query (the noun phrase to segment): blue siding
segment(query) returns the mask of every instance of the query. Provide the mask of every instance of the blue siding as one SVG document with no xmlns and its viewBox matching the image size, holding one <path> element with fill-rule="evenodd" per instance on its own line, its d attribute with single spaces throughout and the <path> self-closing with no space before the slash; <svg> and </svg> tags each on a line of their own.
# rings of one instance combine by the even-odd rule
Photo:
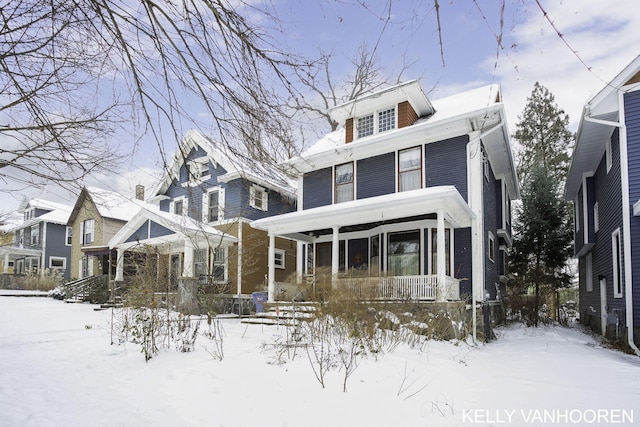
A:
<svg viewBox="0 0 640 427">
<path fill-rule="evenodd" d="M 356 198 L 361 199 L 394 193 L 396 189 L 395 182 L 395 152 L 385 154 L 365 159 L 358 161 L 356 169 L 357 175 L 356 180 L 357 194 Z"/>
<path fill-rule="evenodd" d="M 591 315 L 599 319 L 600 314 L 600 290 L 598 276 L 604 276 L 606 280 L 607 303 L 610 313 L 614 310 L 624 310 L 624 298 L 613 298 L 612 237 L 612 233 L 619 227 L 621 231 L 621 238 L 624 238 L 622 227 L 622 211 L 620 177 L 619 134 L 617 128 L 612 135 L 612 169 L 607 174 L 606 163 L 604 155 L 593 178 L 594 188 L 594 196 L 599 205 L 599 230 L 595 235 L 595 244 L 591 251 L 593 259 L 593 291 L 581 293 L 581 309 L 585 319 Z M 599 330 L 599 320 L 597 321 L 597 330 Z M 622 268 L 624 278 L 624 264 Z M 591 308 L 595 309 L 595 314 Z"/>
<path fill-rule="evenodd" d="M 303 209 L 309 209 L 332 204 L 332 168 L 326 168 L 304 174 L 303 179 Z"/>
<path fill-rule="evenodd" d="M 493 172 L 493 168 L 490 167 L 489 177 L 488 181 L 483 174 L 483 221 L 485 234 L 483 238 L 484 243 L 485 265 L 485 291 L 489 293 L 491 299 L 495 299 L 497 292 L 495 284 L 499 284 L 498 258 L 499 256 L 499 240 L 497 234 L 498 224 L 496 218 L 498 218 L 498 213 L 501 209 L 501 200 L 496 197 L 496 187 L 500 187 L 500 182 L 496 180 Z M 493 261 L 489 260 L 489 232 L 494 236 L 494 246 Z"/>
<path fill-rule="evenodd" d="M 427 144 L 425 148 L 425 158 L 426 186 L 430 187 L 446 185 L 452 185 L 456 187 L 458 191 L 465 200 L 468 200 L 467 191 L 467 163 L 466 146 L 469 141 L 468 135 L 464 135 L 433 143 Z"/>
<path fill-rule="evenodd" d="M 460 293 L 461 299 L 470 299 L 472 292 L 472 263 L 471 240 L 471 228 L 466 228 L 462 229 L 454 229 L 454 246 L 455 250 L 454 255 L 454 276 L 460 280 Z"/>
<path fill-rule="evenodd" d="M 66 245 L 66 225 L 48 223 L 47 226 L 46 237 L 45 260 L 45 265 L 42 267 L 49 268 L 49 261 L 50 257 L 59 257 L 66 258 L 66 269 L 63 273 L 64 279 L 69 279 L 71 267 L 70 263 L 71 247 Z"/>
<path fill-rule="evenodd" d="M 577 197 L 574 203 L 574 250 L 575 254 L 578 254 L 585 244 L 584 240 L 584 236 L 583 229 L 585 222 L 583 216 L 584 216 L 583 201 L 583 192 L 587 190 L 581 185 L 577 193 Z"/>
<path fill-rule="evenodd" d="M 175 233 L 171 230 L 153 221 L 151 221 L 149 233 L 149 237 L 152 238 L 164 236 L 173 234 Z"/>
<path fill-rule="evenodd" d="M 633 204 L 640 200 L 640 91 L 635 91 L 624 95 L 625 120 L 627 129 L 627 144 L 629 179 L 629 196 L 631 213 L 633 210 Z M 632 251 L 631 258 L 636 261 L 632 263 L 632 282 L 634 299 L 633 304 L 634 324 L 636 328 L 640 328 L 640 218 L 632 215 L 630 221 L 631 227 L 630 232 Z"/>
<path fill-rule="evenodd" d="M 130 236 L 126 241 L 127 243 L 142 240 L 149 238 L 149 231 L 148 233 L 149 228 L 148 223 L 149 221 L 147 220 L 133 233 Z"/>
</svg>

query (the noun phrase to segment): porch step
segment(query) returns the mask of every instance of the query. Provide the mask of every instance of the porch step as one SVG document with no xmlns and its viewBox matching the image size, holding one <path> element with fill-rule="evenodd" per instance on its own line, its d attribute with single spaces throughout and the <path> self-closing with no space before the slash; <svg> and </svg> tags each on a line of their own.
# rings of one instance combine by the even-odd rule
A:
<svg viewBox="0 0 640 427">
<path fill-rule="evenodd" d="M 240 323 L 270 325 L 296 326 L 301 320 L 314 318 L 316 306 L 312 303 L 293 303 L 288 302 L 284 303 L 265 303 L 266 312 L 256 313 L 248 317 L 244 317 Z"/>
</svg>

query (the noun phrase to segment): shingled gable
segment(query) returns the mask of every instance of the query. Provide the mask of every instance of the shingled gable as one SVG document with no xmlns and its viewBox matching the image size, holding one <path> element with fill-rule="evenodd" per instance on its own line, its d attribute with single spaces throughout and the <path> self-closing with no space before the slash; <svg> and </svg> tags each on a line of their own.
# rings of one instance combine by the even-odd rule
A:
<svg viewBox="0 0 640 427">
<path fill-rule="evenodd" d="M 155 197 L 162 196 L 170 186 L 173 180 L 179 177 L 180 169 L 183 165 L 190 151 L 199 147 L 206 152 L 208 158 L 215 167 L 219 166 L 227 172 L 217 179 L 221 182 L 228 182 L 234 179 L 244 178 L 289 197 L 295 197 L 295 182 L 276 168 L 263 165 L 248 158 L 244 158 L 227 147 L 223 146 L 195 130 L 189 130 L 182 139 L 170 166 L 152 193 Z"/>
</svg>

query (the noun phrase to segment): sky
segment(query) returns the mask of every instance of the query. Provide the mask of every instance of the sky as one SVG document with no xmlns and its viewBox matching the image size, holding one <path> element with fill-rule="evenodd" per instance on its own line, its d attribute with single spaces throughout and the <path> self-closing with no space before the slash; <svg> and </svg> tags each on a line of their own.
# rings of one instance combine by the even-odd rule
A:
<svg viewBox="0 0 640 427">
<path fill-rule="evenodd" d="M 122 322 L 122 311 L 95 311 L 92 304 L 69 304 L 52 299 L 0 296 L 0 405 L 3 426 L 157 426 L 215 426 L 238 427 L 263 426 L 492 426 L 636 426 L 640 417 L 640 358 L 601 346 L 599 339 L 575 329 L 549 325 L 531 329 L 519 324 L 495 329 L 498 339 L 485 345 L 464 341 L 445 341 L 405 335 L 405 342 L 391 338 L 381 341 L 380 352 L 359 356 L 343 391 L 344 367 L 338 359 L 339 348 L 350 349 L 346 342 L 337 339 L 323 349 L 336 364 L 324 376 L 324 389 L 316 379 L 306 349 L 307 337 L 293 342 L 293 329 L 281 325 L 245 324 L 235 317 L 220 320 L 223 341 L 208 339 L 209 325 L 203 320 L 192 352 L 182 353 L 162 337 L 159 353 L 146 363 L 140 345 L 131 341 L 111 346 L 111 319 L 116 326 Z M 556 422 L 542 422 L 543 416 L 555 417 Z M 114 341 L 124 337 L 116 328 Z"/>
<path fill-rule="evenodd" d="M 348 60 L 362 43 L 376 51 L 384 74 L 394 79 L 400 76 L 402 80 L 418 79 L 431 100 L 489 84 L 500 84 L 511 133 L 537 80 L 555 95 L 556 103 L 570 115 L 570 130 L 576 131 L 583 105 L 640 53 L 640 11 L 635 0 L 604 1 L 596 0 L 439 0 L 439 24 L 433 0 L 386 0 L 382 1 L 326 0 L 311 2 L 304 0 L 272 0 L 267 3 L 279 19 L 282 27 L 271 35 L 278 43 L 297 53 L 312 56 L 320 52 L 331 52 L 335 60 L 332 74 L 337 82 L 351 72 Z M 150 192 L 159 173 L 162 160 L 153 141 L 142 143 L 120 170 L 111 175 L 95 175 L 84 183 L 132 195 L 136 184 L 142 183 Z M 73 204 L 76 196 L 54 185 L 15 192 L 0 189 L 0 213 L 16 209 L 23 198 L 42 198 Z M 175 147 L 165 147 L 170 154 Z"/>
</svg>

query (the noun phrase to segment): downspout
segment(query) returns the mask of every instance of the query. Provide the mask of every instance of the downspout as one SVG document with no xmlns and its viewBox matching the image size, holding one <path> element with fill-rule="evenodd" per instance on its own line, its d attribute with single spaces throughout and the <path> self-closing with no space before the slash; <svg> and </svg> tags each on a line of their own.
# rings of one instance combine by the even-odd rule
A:
<svg viewBox="0 0 640 427">
<path fill-rule="evenodd" d="M 242 277 L 243 243 L 243 222 L 240 220 L 238 220 L 238 229 L 237 233 L 238 237 L 237 252 L 237 293 L 239 312 L 238 314 L 241 318 L 242 314 L 241 294 L 242 290 Z"/>
<path fill-rule="evenodd" d="M 42 252 L 41 257 L 40 276 L 44 278 L 45 274 L 45 270 L 46 250 L 46 242 L 47 232 L 46 234 L 47 226 L 47 222 L 43 220 L 42 225 L 42 232 L 41 247 Z"/>
<path fill-rule="evenodd" d="M 627 337 L 629 346 L 633 349 L 636 355 L 640 356 L 640 350 L 636 345 L 634 341 L 633 300 L 633 282 L 632 277 L 630 219 L 631 212 L 628 187 L 629 179 L 629 172 L 627 146 L 627 133 L 624 108 L 624 93 L 619 90 L 618 95 L 619 105 L 620 139 L 621 185 L 622 183 L 623 219 L 625 274 L 625 290 Z"/>
<path fill-rule="evenodd" d="M 621 184 L 623 231 L 624 262 L 625 276 L 625 298 L 626 310 L 627 338 L 628 344 L 635 354 L 640 356 L 640 349 L 635 345 L 633 334 L 634 329 L 633 318 L 633 302 L 631 252 L 630 229 L 630 207 L 628 181 L 629 176 L 627 150 L 627 136 L 624 109 L 624 93 L 618 90 L 618 100 L 619 122 L 607 121 L 593 118 L 585 114 L 585 121 L 597 124 L 619 128 Z"/>
</svg>

